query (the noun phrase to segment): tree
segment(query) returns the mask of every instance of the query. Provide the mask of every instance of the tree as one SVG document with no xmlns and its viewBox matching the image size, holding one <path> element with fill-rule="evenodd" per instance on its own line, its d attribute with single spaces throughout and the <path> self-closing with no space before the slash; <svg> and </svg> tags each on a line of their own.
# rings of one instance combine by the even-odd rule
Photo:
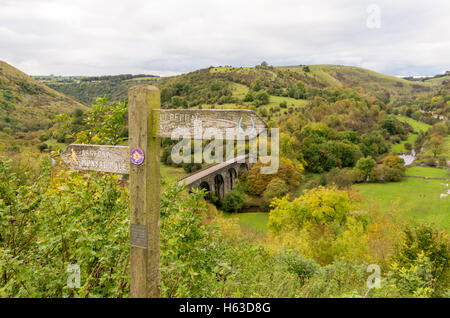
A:
<svg viewBox="0 0 450 318">
<path fill-rule="evenodd" d="M 407 141 L 404 145 L 405 149 L 409 151 L 413 150 L 412 149 L 412 144 L 408 142 Z"/>
<path fill-rule="evenodd" d="M 405 169 L 405 163 L 403 159 L 397 156 L 391 156 L 384 157 L 382 161 L 383 165 L 392 168 L 399 168 L 403 170 Z"/>
<path fill-rule="evenodd" d="M 223 200 L 222 205 L 223 209 L 228 212 L 237 212 L 241 211 L 244 204 L 243 193 L 243 192 L 240 186 L 239 185 L 235 187 L 232 190 L 226 194 Z"/>
<path fill-rule="evenodd" d="M 275 199 L 273 203 L 274 208 L 270 213 L 268 226 L 270 231 L 276 234 L 286 231 L 293 230 L 298 230 L 307 225 L 324 225 L 336 223 L 337 224 L 344 224 L 350 212 L 356 209 L 355 203 L 349 196 L 348 192 L 343 190 L 339 190 L 335 187 L 324 187 L 320 186 L 309 190 L 305 190 L 303 195 L 290 202 L 287 197 L 280 199 Z"/>
<path fill-rule="evenodd" d="M 299 185 L 299 180 L 303 171 L 298 171 L 294 166 L 291 161 L 286 159 L 281 159 L 278 170 L 276 174 L 261 174 L 261 167 L 264 166 L 262 163 L 255 163 L 249 171 L 247 177 L 247 188 L 248 192 L 254 195 L 261 195 L 265 190 L 267 186 L 273 178 L 277 177 L 285 181 L 287 185 L 291 188 L 293 188 Z M 302 166 L 297 169 L 301 170 Z"/>
<path fill-rule="evenodd" d="M 273 178 L 269 183 L 266 188 L 262 195 L 263 199 L 268 207 L 273 198 L 277 197 L 278 198 L 282 197 L 288 193 L 289 189 L 289 188 L 285 181 L 279 178 Z"/>
<path fill-rule="evenodd" d="M 335 183 L 338 187 L 342 188 L 343 187 L 348 187 L 360 180 L 361 180 L 361 174 L 360 170 L 357 169 L 345 168 L 341 170 L 338 168 L 333 168 L 327 176 L 329 183 Z"/>
<path fill-rule="evenodd" d="M 116 145 L 127 139 L 128 131 L 126 124 L 128 108 L 127 103 L 119 102 L 108 103 L 108 97 L 105 95 L 104 97 L 96 99 L 96 103 L 92 107 L 90 111 L 86 113 L 84 123 L 87 129 L 76 134 L 77 139 L 76 143 L 83 143 L 87 144 L 92 143 L 111 145 Z"/>
<path fill-rule="evenodd" d="M 430 150 L 433 154 L 434 158 L 435 157 L 443 152 L 444 148 L 444 141 L 443 137 L 436 133 L 433 133 L 430 137 L 430 139 L 426 142 L 425 147 Z"/>
<path fill-rule="evenodd" d="M 256 93 L 254 97 L 254 103 L 256 106 L 268 104 L 269 102 L 269 94 L 265 91 L 260 91 Z"/>
<path fill-rule="evenodd" d="M 372 170 L 373 168 L 376 164 L 375 160 L 372 157 L 368 156 L 367 157 L 363 157 L 358 160 L 355 167 L 361 171 L 363 173 L 365 180 L 370 180 L 371 174 L 372 174 Z"/>
</svg>

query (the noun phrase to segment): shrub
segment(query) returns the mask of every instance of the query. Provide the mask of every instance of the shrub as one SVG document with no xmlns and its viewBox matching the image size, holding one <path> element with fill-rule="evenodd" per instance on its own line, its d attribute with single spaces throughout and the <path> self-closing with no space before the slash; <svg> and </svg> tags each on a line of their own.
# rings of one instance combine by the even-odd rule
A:
<svg viewBox="0 0 450 318">
<path fill-rule="evenodd" d="M 38 146 L 39 150 L 40 151 L 42 152 L 48 149 L 48 145 L 46 143 L 42 143 Z"/>
<path fill-rule="evenodd" d="M 443 167 L 447 167 L 447 158 L 445 157 L 440 157 L 438 162 L 439 166 Z"/>
<path fill-rule="evenodd" d="M 394 168 L 383 166 L 383 169 L 384 181 L 389 182 L 396 182 L 401 181 L 404 175 L 404 170 L 403 170 L 400 168 Z"/>
<path fill-rule="evenodd" d="M 289 189 L 289 188 L 285 181 L 279 178 L 273 178 L 269 183 L 266 188 L 262 195 L 262 197 L 266 205 L 269 206 L 269 205 L 273 198 L 277 197 L 281 197 L 288 193 Z"/>
<path fill-rule="evenodd" d="M 405 149 L 409 151 L 413 150 L 412 149 L 412 144 L 408 142 L 407 141 L 404 145 Z"/>
<path fill-rule="evenodd" d="M 429 259 L 422 252 L 412 263 L 410 267 L 403 267 L 394 262 L 391 266 L 390 270 L 387 274 L 385 279 L 382 280 L 380 290 L 376 289 L 373 293 L 376 297 L 431 297 L 434 291 L 433 286 L 433 278 L 431 274 L 431 264 Z"/>
<path fill-rule="evenodd" d="M 260 105 L 264 105 L 269 103 L 269 95 L 268 93 L 264 91 L 260 91 L 255 94 L 254 101 L 253 101 L 256 106 Z"/>
<path fill-rule="evenodd" d="M 44 133 L 39 136 L 40 141 L 44 142 L 45 141 L 49 139 L 50 137 L 49 133 Z"/>
<path fill-rule="evenodd" d="M 201 169 L 202 167 L 203 166 L 199 163 L 185 163 L 187 164 L 183 164 L 183 169 L 188 173 L 192 173 Z"/>
<path fill-rule="evenodd" d="M 435 167 L 436 165 L 436 160 L 433 158 L 431 157 L 427 159 L 426 158 L 425 163 L 426 165 L 431 167 Z"/>
<path fill-rule="evenodd" d="M 362 179 L 363 177 L 361 174 L 360 170 L 356 169 L 347 168 L 341 169 L 336 168 L 332 170 L 331 170 L 328 176 L 328 179 L 329 183 L 334 183 L 339 187 L 348 187 Z"/>
<path fill-rule="evenodd" d="M 403 159 L 397 156 L 386 156 L 388 157 L 383 158 L 382 162 L 384 166 L 386 166 L 392 168 L 399 168 L 404 170 L 405 168 L 404 164 L 405 164 Z"/>
<path fill-rule="evenodd" d="M 433 288 L 435 294 L 443 293 L 445 288 L 447 288 L 450 281 L 449 255 L 450 251 L 450 245 L 446 233 L 429 225 L 423 224 L 410 228 L 404 229 L 405 238 L 401 245 L 399 245 L 398 251 L 395 260 L 398 267 L 408 269 L 412 268 L 417 265 L 415 262 L 426 262 L 425 257 L 430 261 L 430 274 L 432 279 L 430 283 Z"/>
<path fill-rule="evenodd" d="M 245 202 L 243 198 L 244 193 L 239 185 L 235 186 L 231 191 L 226 194 L 224 198 L 222 203 L 222 207 L 225 211 L 230 212 L 239 212 L 241 211 L 243 207 Z"/>
<path fill-rule="evenodd" d="M 312 278 L 316 274 L 320 271 L 320 266 L 313 260 L 309 258 L 306 258 L 298 254 L 292 253 L 286 253 L 281 255 L 281 259 L 286 265 L 288 271 L 293 273 L 297 275 L 303 284 L 308 279 Z"/>
<path fill-rule="evenodd" d="M 268 116 L 268 112 L 266 108 L 263 108 L 259 110 L 260 113 L 262 117 L 266 117 Z"/>
</svg>

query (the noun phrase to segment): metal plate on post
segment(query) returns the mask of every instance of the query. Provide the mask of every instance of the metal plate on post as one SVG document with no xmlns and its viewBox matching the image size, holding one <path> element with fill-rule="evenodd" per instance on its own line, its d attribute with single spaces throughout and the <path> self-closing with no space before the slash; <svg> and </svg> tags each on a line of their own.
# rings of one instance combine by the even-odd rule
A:
<svg viewBox="0 0 450 318">
<path fill-rule="evenodd" d="M 144 248 L 146 249 L 148 240 L 147 237 L 147 227 L 144 225 L 131 224 L 130 227 L 130 245 L 137 247 Z"/>
</svg>

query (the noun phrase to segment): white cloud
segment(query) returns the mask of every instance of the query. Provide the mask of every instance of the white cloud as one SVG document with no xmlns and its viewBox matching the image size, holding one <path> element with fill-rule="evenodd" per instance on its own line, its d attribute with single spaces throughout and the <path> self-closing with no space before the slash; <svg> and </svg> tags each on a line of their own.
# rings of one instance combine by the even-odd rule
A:
<svg viewBox="0 0 450 318">
<path fill-rule="evenodd" d="M 449 1 L 435 1 L 431 4 L 427 1 L 373 1 L 380 9 L 381 20 L 380 28 L 367 28 L 368 8 L 372 1 L 308 1 L 226 0 L 105 1 L 64 1 L 48 0 L 42 1 L 0 0 L 0 58 L 30 74 L 81 74 L 88 75 L 130 73 L 151 73 L 165 75 L 190 71 L 212 65 L 254 65 L 264 60 L 273 65 L 328 63 L 361 66 L 392 75 L 430 75 L 449 69 L 450 43 L 448 12 L 450 8 Z"/>
</svg>

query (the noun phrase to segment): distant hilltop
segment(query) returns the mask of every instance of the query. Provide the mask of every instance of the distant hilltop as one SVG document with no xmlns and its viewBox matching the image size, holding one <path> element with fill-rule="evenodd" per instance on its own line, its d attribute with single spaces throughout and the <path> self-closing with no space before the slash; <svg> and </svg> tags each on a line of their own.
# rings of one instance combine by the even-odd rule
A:
<svg viewBox="0 0 450 318">
<path fill-rule="evenodd" d="M 152 78 L 160 77 L 158 75 L 146 74 L 139 74 L 135 75 L 129 74 L 109 75 L 99 76 L 66 76 L 56 75 L 50 74 L 52 75 L 42 75 L 32 76 L 37 80 L 47 82 L 87 82 L 110 81 L 121 81 L 133 79 Z"/>
</svg>

